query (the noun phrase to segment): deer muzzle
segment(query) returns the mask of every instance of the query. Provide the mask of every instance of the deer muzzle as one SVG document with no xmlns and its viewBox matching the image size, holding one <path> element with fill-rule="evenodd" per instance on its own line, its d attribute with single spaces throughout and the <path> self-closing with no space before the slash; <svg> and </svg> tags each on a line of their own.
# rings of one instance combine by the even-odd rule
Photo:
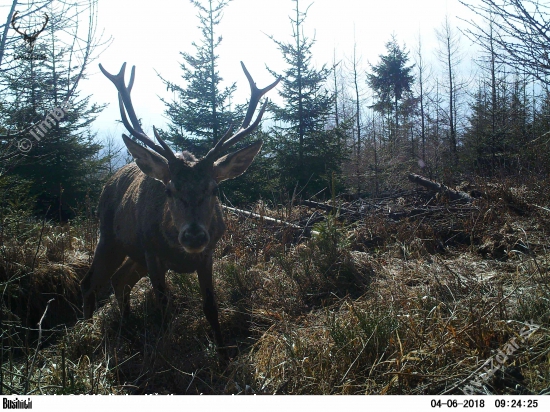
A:
<svg viewBox="0 0 550 412">
<path fill-rule="evenodd" d="M 202 225 L 198 223 L 192 223 L 190 224 L 184 225 L 180 231 L 178 238 L 179 242 L 187 253 L 201 253 L 206 247 L 210 241 L 210 237 L 206 228 Z"/>
</svg>

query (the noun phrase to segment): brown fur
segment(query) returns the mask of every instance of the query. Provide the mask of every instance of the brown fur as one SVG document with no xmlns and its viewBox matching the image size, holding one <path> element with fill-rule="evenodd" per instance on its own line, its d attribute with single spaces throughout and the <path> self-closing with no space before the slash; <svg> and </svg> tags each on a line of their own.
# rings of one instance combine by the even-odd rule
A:
<svg viewBox="0 0 550 412">
<path fill-rule="evenodd" d="M 86 318 L 90 318 L 95 308 L 95 295 L 106 286 L 111 278 L 122 313 L 128 316 L 130 291 L 138 280 L 148 273 L 158 298 L 165 302 L 165 272 L 169 269 L 182 273 L 198 272 L 205 303 L 205 311 L 214 329 L 217 342 L 221 346 L 221 336 L 215 308 L 212 280 L 212 254 L 215 246 L 225 230 L 222 213 L 217 199 L 213 200 L 213 213 L 208 228 L 210 240 L 204 251 L 198 254 L 186 253 L 178 240 L 179 229 L 173 224 L 163 183 L 145 175 L 134 163 L 120 169 L 107 183 L 100 198 L 99 210 L 100 226 L 100 238 L 91 268 L 81 284 L 84 300 L 84 313 Z"/>
<path fill-rule="evenodd" d="M 130 96 L 131 86 L 126 86 L 124 80 L 125 62 L 117 75 L 110 74 L 100 65 L 101 70 L 115 85 L 126 110 L 121 106 L 121 116 L 126 128 L 153 152 L 123 134 L 123 140 L 136 162 L 120 169 L 107 183 L 101 195 L 99 207 L 100 237 L 90 270 L 81 283 L 84 317 L 91 318 L 95 308 L 96 295 L 112 281 L 121 312 L 127 316 L 130 309 L 130 291 L 140 278 L 148 274 L 157 297 L 163 304 L 167 303 L 165 273 L 169 269 L 182 273 L 197 272 L 206 317 L 213 329 L 218 348 L 224 353 L 212 278 L 212 257 L 215 246 L 225 230 L 222 213 L 216 194 L 218 183 L 239 176 L 246 171 L 263 144 L 258 141 L 244 148 L 217 159 L 224 151 L 251 133 L 258 125 L 267 106 L 265 102 L 256 120 L 251 124 L 252 117 L 262 95 L 276 86 L 280 78 L 264 89 L 258 89 L 243 63 L 242 66 L 251 88 L 251 97 L 248 111 L 237 134 L 223 136 L 203 159 L 199 160 L 189 152 L 174 154 L 154 129 L 155 136 L 160 145 L 156 145 L 143 131 L 135 114 Z M 135 72 L 133 67 L 129 85 L 133 84 Z M 132 124 L 128 122 L 126 111 Z"/>
</svg>

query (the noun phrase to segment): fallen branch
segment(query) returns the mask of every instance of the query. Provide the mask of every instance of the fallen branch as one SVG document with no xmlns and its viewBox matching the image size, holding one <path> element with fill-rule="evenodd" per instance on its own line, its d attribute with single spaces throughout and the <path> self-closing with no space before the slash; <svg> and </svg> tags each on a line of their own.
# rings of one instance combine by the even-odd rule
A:
<svg viewBox="0 0 550 412">
<path fill-rule="evenodd" d="M 237 214 L 242 215 L 263 221 L 291 228 L 296 230 L 300 230 L 305 232 L 310 230 L 308 227 L 304 227 L 288 222 L 278 219 L 259 214 L 249 211 L 235 208 L 224 205 L 222 205 L 222 208 L 229 211 Z M 310 231 L 311 235 L 316 235 L 319 233 L 315 231 Z"/>
<path fill-rule="evenodd" d="M 544 210 L 548 212 L 550 212 L 550 209 L 545 207 L 534 204 L 532 205 L 540 209 Z"/>
<path fill-rule="evenodd" d="M 317 208 L 328 212 L 332 212 L 335 213 L 337 209 L 338 208 L 332 205 L 328 205 L 324 203 L 321 203 L 309 200 L 301 200 L 300 203 L 301 204 L 308 207 L 313 208 Z"/>
<path fill-rule="evenodd" d="M 349 216 L 355 219 L 359 219 L 361 217 L 359 212 L 353 210 L 341 207 L 326 204 L 308 200 L 302 200 L 300 203 L 305 206 L 312 208 L 317 208 L 328 212 L 332 212 L 334 215 L 337 211 L 341 216 Z"/>
<path fill-rule="evenodd" d="M 42 323 L 44 319 L 49 308 L 51 302 L 55 300 L 54 297 L 47 302 L 46 307 L 40 320 L 38 323 L 39 333 L 37 345 L 32 360 L 31 365 L 28 371 L 28 375 L 25 384 L 25 388 L 24 393 L 27 394 L 29 393 L 28 389 L 29 389 L 30 378 L 31 378 L 36 360 L 36 358 L 42 342 Z M 38 386 L 40 383 L 38 381 Z"/>
<path fill-rule="evenodd" d="M 409 210 L 405 210 L 393 212 L 391 210 L 388 214 L 388 217 L 394 220 L 399 220 L 403 218 L 410 218 L 422 216 L 429 215 L 437 213 L 453 213 L 458 214 L 463 213 L 467 213 L 480 210 L 476 207 L 472 206 L 471 207 L 467 206 L 461 208 L 453 207 L 448 207 L 445 206 L 441 207 L 434 207 L 414 208 Z"/>
<path fill-rule="evenodd" d="M 473 202 L 473 198 L 468 194 L 464 192 L 455 190 L 450 188 L 444 184 L 433 181 L 422 176 L 412 173 L 408 174 L 408 178 L 411 182 L 419 184 L 424 187 L 428 189 L 442 194 L 446 196 L 451 200 L 464 200 L 469 202 Z"/>
<path fill-rule="evenodd" d="M 416 208 L 414 209 L 401 211 L 397 212 L 392 212 L 391 210 L 388 214 L 388 217 L 394 220 L 399 220 L 403 218 L 410 218 L 432 213 L 437 211 L 436 209 L 420 208 Z"/>
</svg>

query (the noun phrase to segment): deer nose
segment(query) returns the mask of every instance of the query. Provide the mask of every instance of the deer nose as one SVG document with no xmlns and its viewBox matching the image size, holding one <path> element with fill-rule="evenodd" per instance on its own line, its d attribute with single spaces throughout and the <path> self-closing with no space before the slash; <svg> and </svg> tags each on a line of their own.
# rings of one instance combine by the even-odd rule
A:
<svg viewBox="0 0 550 412">
<path fill-rule="evenodd" d="M 179 238 L 180 243 L 188 253 L 199 253 L 203 251 L 207 245 L 210 239 L 209 235 L 204 226 L 194 223 L 196 224 L 190 224 L 185 227 L 180 231 Z"/>
</svg>

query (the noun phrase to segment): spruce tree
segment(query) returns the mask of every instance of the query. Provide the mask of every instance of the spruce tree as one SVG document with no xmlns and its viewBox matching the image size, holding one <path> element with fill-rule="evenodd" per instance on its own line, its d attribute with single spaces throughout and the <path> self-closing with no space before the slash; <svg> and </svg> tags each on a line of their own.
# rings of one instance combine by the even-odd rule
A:
<svg viewBox="0 0 550 412">
<path fill-rule="evenodd" d="M 394 132 L 390 141 L 395 144 L 399 127 L 399 102 L 411 93 L 411 87 L 414 81 L 414 76 L 411 72 L 415 65 L 407 66 L 409 59 L 409 55 L 404 46 L 402 49 L 397 42 L 396 38 L 392 35 L 392 39 L 386 44 L 386 54 L 380 56 L 380 62 L 376 65 L 371 65 L 372 73 L 368 74 L 367 81 L 369 85 L 376 94 L 377 98 L 377 102 L 373 106 L 375 110 L 383 114 L 393 114 L 394 124 Z"/>
<path fill-rule="evenodd" d="M 2 127 L 7 130 L 20 132 L 19 141 L 25 140 L 33 144 L 27 150 L 18 154 L 3 171 L 6 175 L 29 182 L 29 195 L 36 200 L 34 213 L 43 216 L 48 209 L 50 217 L 64 219 L 72 217 L 88 196 L 92 198 L 99 195 L 102 185 L 101 177 L 103 162 L 98 155 L 101 148 L 90 128 L 91 124 L 103 106 L 90 103 L 90 96 L 81 98 L 75 88 L 82 75 L 79 67 L 75 70 L 74 57 L 79 51 L 74 44 L 66 44 L 66 33 L 74 22 L 48 10 L 50 22 L 35 44 L 33 52 L 37 58 L 13 60 L 13 56 L 22 54 L 21 50 L 16 49 L 6 54 L 5 59 L 14 63 L 1 73 L 1 81 L 5 88 L 3 96 Z M 94 47 L 90 44 L 90 48 L 87 53 Z"/>
<path fill-rule="evenodd" d="M 334 97 L 324 86 L 331 71 L 323 65 L 319 70 L 312 66 L 312 48 L 316 41 L 304 35 L 304 22 L 307 16 L 307 11 L 300 11 L 299 0 L 293 0 L 295 4 L 294 15 L 291 19 L 293 31 L 293 41 L 285 42 L 272 38 L 281 52 L 287 67 L 281 74 L 271 70 L 272 75 L 283 78 L 281 84 L 278 88 L 279 94 L 283 99 L 283 106 L 270 105 L 275 119 L 281 125 L 273 128 L 269 147 L 275 157 L 282 186 L 287 190 L 292 190 L 297 184 L 301 187 L 307 186 L 306 192 L 314 193 L 324 186 L 330 185 L 332 173 L 339 173 L 343 150 L 338 144 L 340 135 L 336 129 L 326 127 L 332 110 Z"/>
<path fill-rule="evenodd" d="M 166 114 L 169 120 L 168 130 L 163 133 L 163 137 L 172 142 L 178 150 L 188 150 L 198 155 L 203 155 L 225 133 L 232 121 L 234 115 L 230 108 L 230 100 L 236 88 L 235 83 L 225 88 L 221 87 L 222 78 L 218 70 L 218 57 L 217 50 L 223 38 L 216 33 L 217 26 L 221 23 L 224 8 L 229 4 L 230 0 L 211 0 L 203 1 L 191 0 L 192 4 L 198 11 L 199 26 L 202 36 L 199 42 L 193 42 L 194 53 L 180 52 L 184 62 L 180 64 L 182 72 L 183 85 L 161 78 L 168 89 L 176 94 L 177 98 L 171 101 L 162 100 L 166 106 Z"/>
</svg>

